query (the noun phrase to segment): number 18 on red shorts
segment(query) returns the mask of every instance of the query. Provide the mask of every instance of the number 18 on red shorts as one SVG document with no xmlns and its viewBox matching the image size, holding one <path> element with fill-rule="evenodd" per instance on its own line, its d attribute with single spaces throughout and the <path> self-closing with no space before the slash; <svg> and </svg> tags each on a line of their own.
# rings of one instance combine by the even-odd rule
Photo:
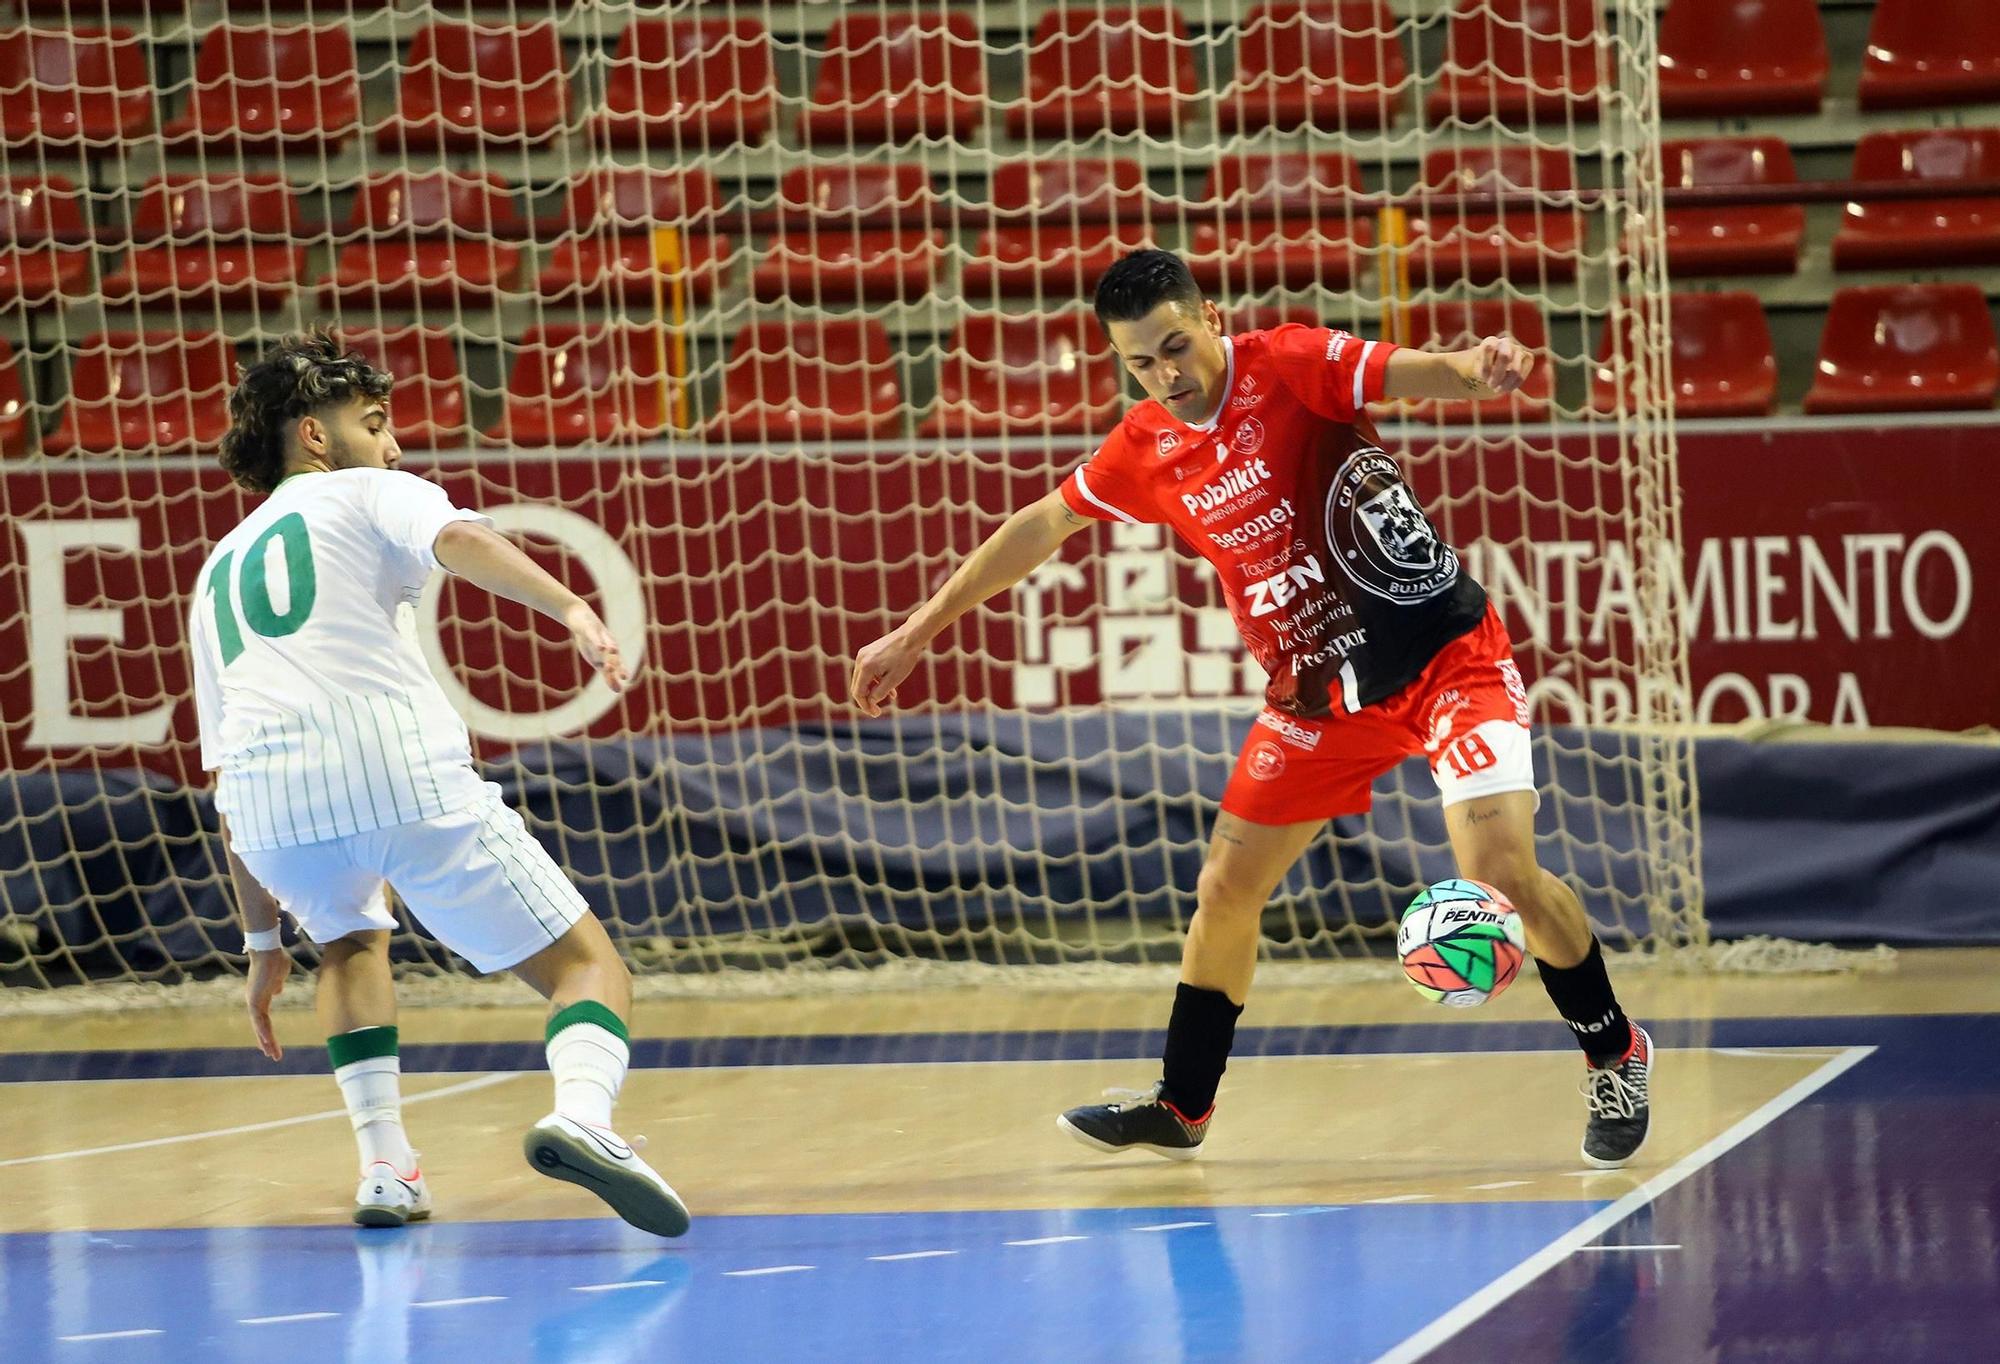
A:
<svg viewBox="0 0 2000 1364">
<path fill-rule="evenodd" d="M 1480 624 L 1444 647 L 1415 681 L 1379 703 L 1321 719 L 1303 719 L 1266 708 L 1244 743 L 1221 803 L 1224 811 L 1257 824 L 1281 825 L 1368 812 L 1375 780 L 1412 754 L 1425 754 L 1445 805 L 1506 792 L 1534 790 L 1527 695 L 1504 627 L 1491 607 Z"/>
</svg>

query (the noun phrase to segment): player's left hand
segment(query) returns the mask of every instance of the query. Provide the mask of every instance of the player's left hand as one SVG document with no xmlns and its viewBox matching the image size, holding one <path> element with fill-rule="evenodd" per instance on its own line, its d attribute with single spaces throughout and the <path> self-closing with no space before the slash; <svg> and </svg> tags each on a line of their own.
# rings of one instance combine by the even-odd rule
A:
<svg viewBox="0 0 2000 1364">
<path fill-rule="evenodd" d="M 281 948 L 267 951 L 253 950 L 249 952 L 249 970 L 247 988 L 247 1004 L 257 1044 L 264 1055 L 275 1062 L 283 1058 L 283 1047 L 276 1037 L 270 1014 L 271 1003 L 281 994 L 292 967 L 290 954 Z"/>
<path fill-rule="evenodd" d="M 1470 376 L 1487 392 L 1481 396 L 1503 395 L 1519 389 L 1535 366 L 1536 358 L 1532 350 L 1509 336 L 1486 337 L 1470 354 L 1472 363 Z"/>
<path fill-rule="evenodd" d="M 579 650 L 614 694 L 622 692 L 630 681 L 630 673 L 623 661 L 618 643 L 596 612 L 586 604 L 578 602 L 564 617 Z"/>
</svg>

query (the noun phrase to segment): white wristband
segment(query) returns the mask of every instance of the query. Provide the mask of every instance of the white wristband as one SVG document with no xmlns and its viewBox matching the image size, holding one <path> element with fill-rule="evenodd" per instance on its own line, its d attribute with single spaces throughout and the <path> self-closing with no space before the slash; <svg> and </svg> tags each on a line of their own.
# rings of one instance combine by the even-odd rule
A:
<svg viewBox="0 0 2000 1364">
<path fill-rule="evenodd" d="M 269 951 L 282 949 L 282 924 L 266 930 L 258 931 L 246 931 L 243 936 L 246 951 Z"/>
</svg>

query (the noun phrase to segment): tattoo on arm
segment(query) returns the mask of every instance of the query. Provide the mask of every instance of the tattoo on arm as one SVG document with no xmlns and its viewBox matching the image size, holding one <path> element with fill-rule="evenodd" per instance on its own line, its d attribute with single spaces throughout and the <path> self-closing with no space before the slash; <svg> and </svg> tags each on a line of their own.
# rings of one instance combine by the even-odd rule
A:
<svg viewBox="0 0 2000 1364">
<path fill-rule="evenodd" d="M 1083 526 L 1089 519 L 1081 515 L 1065 503 L 1061 508 L 1067 524 L 1074 526 Z"/>
<path fill-rule="evenodd" d="M 1473 824 L 1499 818 L 1501 813 L 1498 809 L 1490 809 L 1485 811 L 1471 810 L 1466 812 L 1465 819 L 1468 824 Z"/>
<path fill-rule="evenodd" d="M 1471 376 L 1461 376 L 1461 382 L 1466 389 L 1475 393 L 1483 391 L 1485 386 L 1478 378 Z"/>
</svg>

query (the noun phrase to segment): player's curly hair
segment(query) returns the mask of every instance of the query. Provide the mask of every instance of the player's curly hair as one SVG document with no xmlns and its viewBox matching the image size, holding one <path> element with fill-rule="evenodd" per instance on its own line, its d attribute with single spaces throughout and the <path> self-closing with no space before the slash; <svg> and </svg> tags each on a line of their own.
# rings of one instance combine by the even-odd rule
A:
<svg viewBox="0 0 2000 1364">
<path fill-rule="evenodd" d="M 308 333 L 286 337 L 245 370 L 228 403 L 231 424 L 220 445 L 220 463 L 238 485 L 253 492 L 270 492 L 284 476 L 290 430 L 298 419 L 357 397 L 380 398 L 388 396 L 393 383 L 391 375 L 372 367 L 362 355 L 344 349 L 330 330 L 317 326 Z"/>
<path fill-rule="evenodd" d="M 1205 298 L 1185 262 L 1173 252 L 1149 248 L 1123 256 L 1102 275 L 1095 290 L 1094 307 L 1100 323 L 1142 320 L 1163 302 L 1174 302 L 1190 313 L 1198 313 Z"/>
</svg>

